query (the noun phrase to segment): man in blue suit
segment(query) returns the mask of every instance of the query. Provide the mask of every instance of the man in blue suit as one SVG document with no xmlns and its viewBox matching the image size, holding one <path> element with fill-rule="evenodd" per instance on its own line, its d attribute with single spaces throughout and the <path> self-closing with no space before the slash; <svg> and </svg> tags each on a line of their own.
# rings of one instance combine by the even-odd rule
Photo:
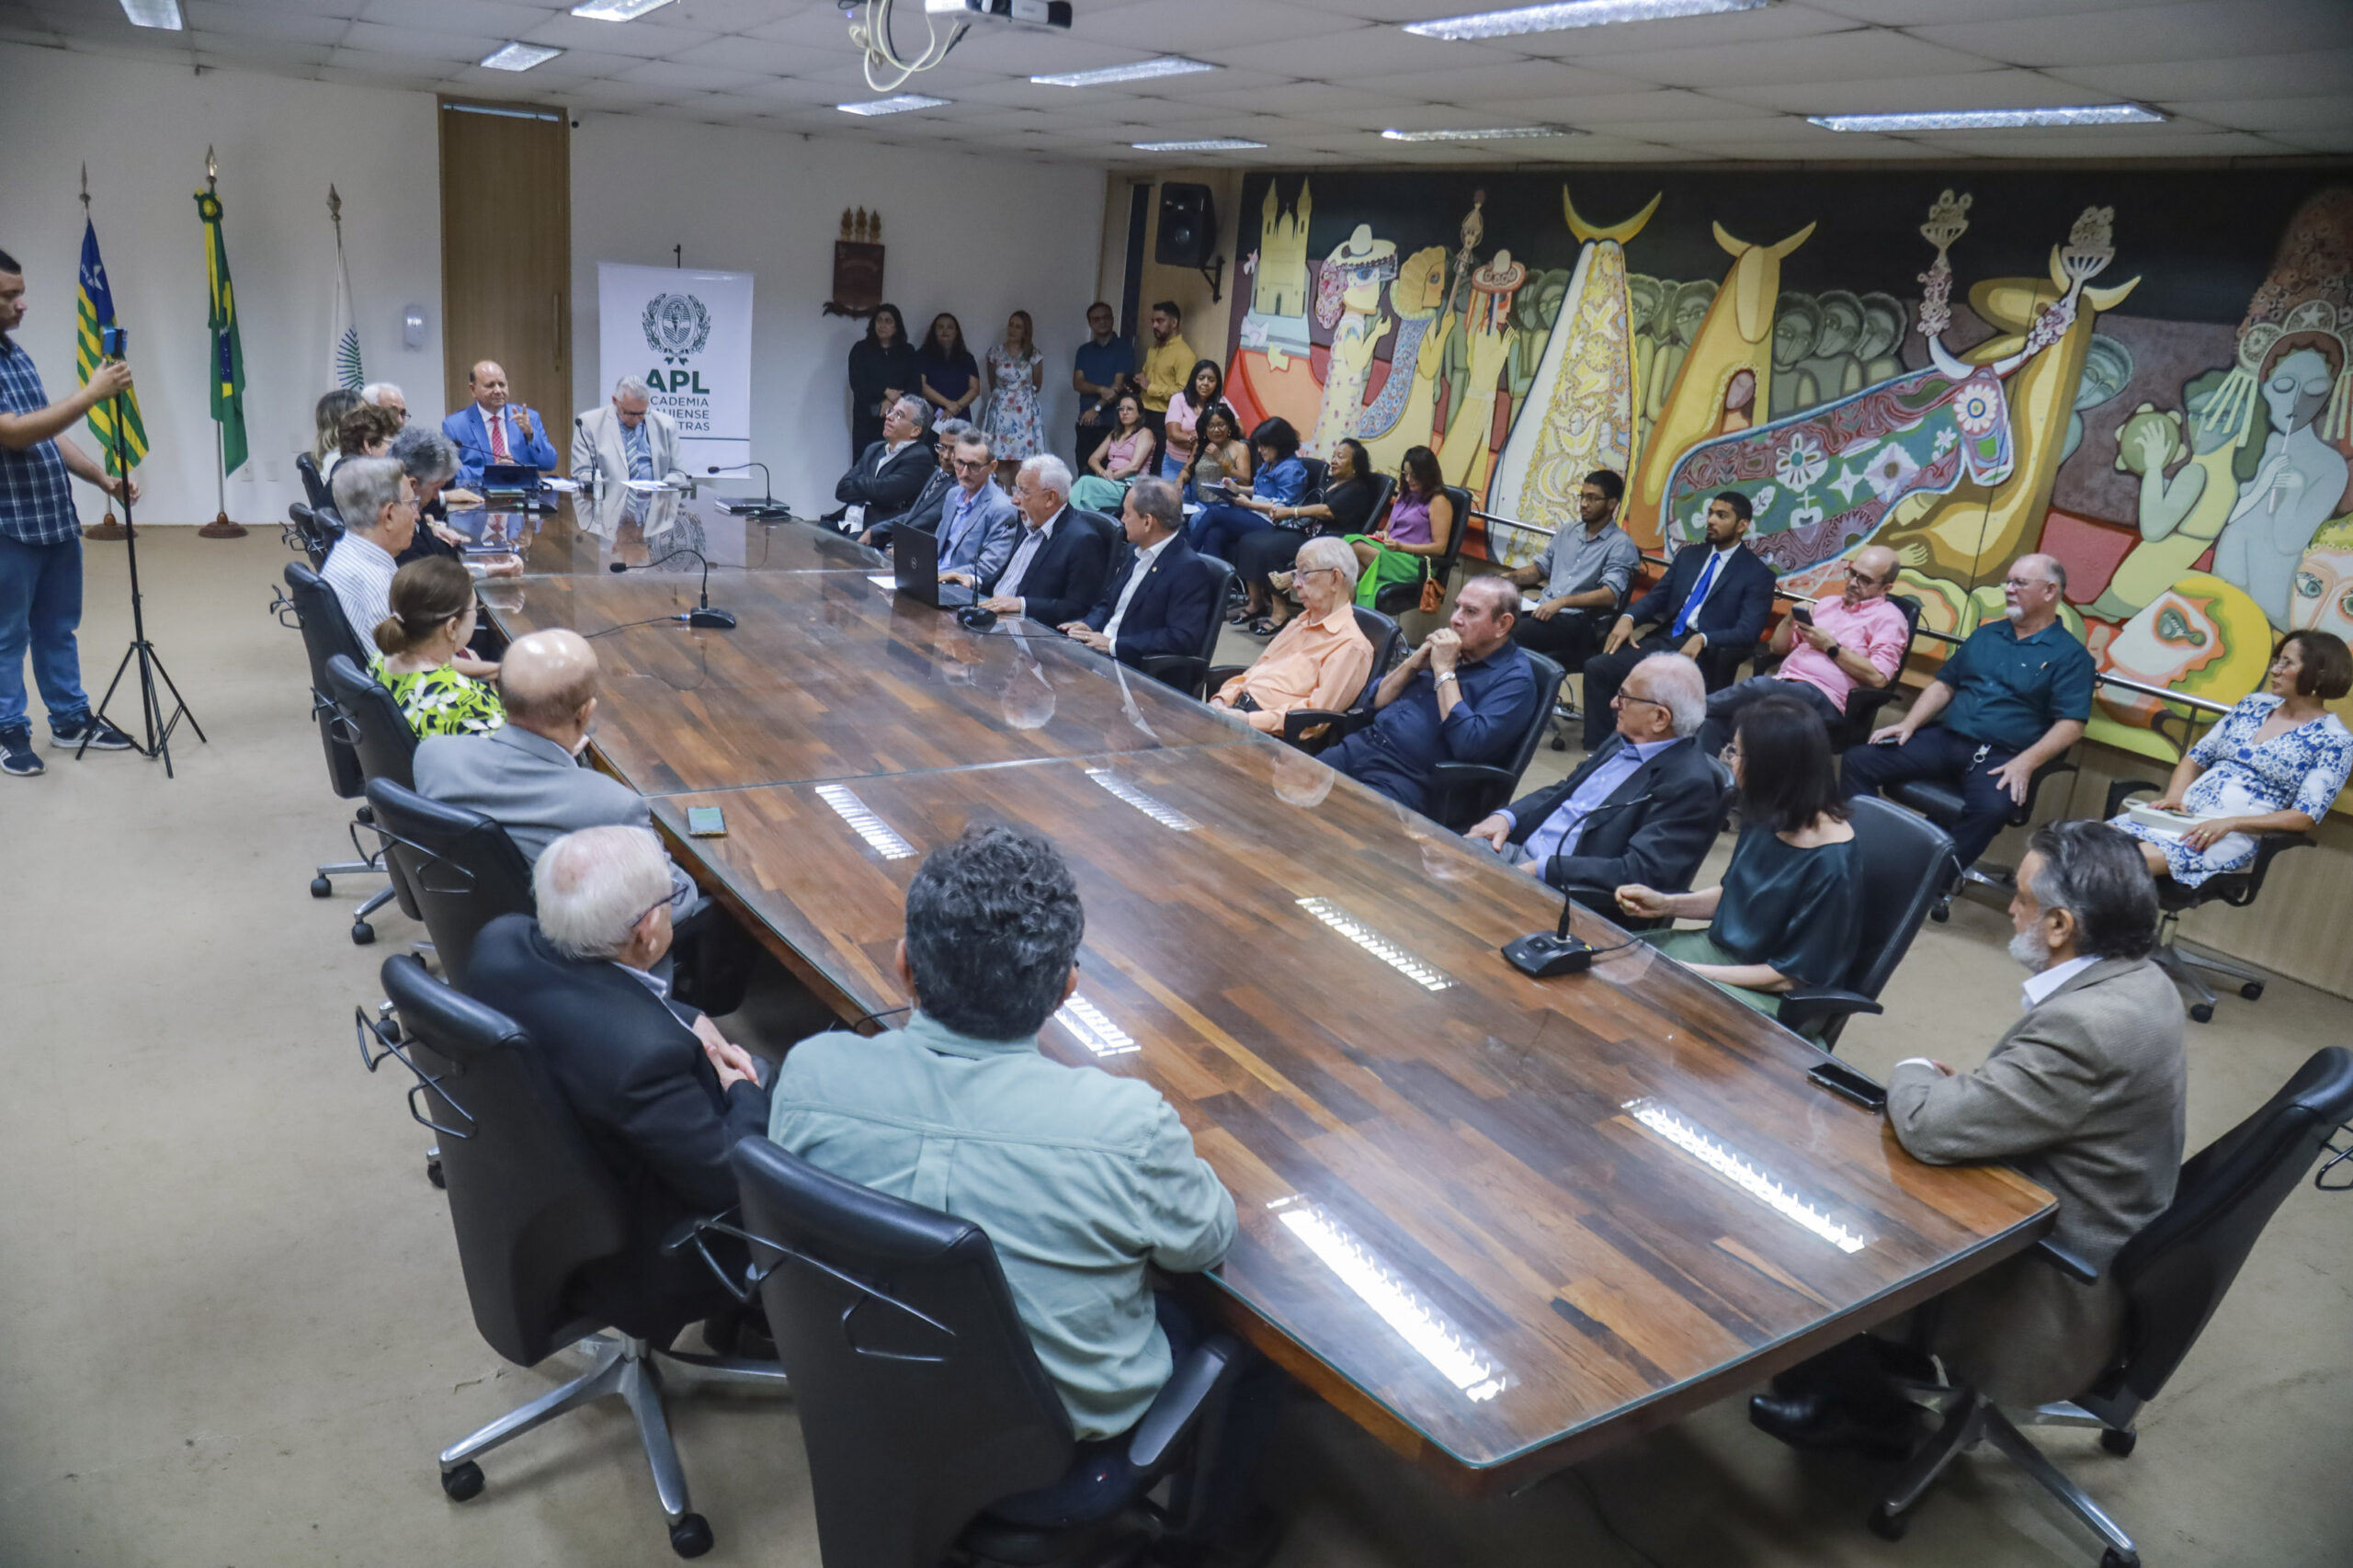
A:
<svg viewBox="0 0 2353 1568">
<path fill-rule="evenodd" d="M 561 460 L 540 419 L 526 406 L 510 403 L 506 374 L 497 363 L 485 360 L 472 367 L 468 381 L 474 403 L 444 419 L 442 432 L 460 449 L 460 463 L 456 481 L 460 488 L 478 490 L 482 486 L 483 467 L 493 464 L 533 465 L 544 473 L 556 473 Z"/>
<path fill-rule="evenodd" d="M 1665 579 L 1620 616 L 1608 635 L 1601 653 L 1586 661 L 1583 673 L 1586 714 L 1583 744 L 1591 753 L 1606 741 L 1615 724 L 1611 701 L 1634 666 L 1651 653 L 1677 652 L 1699 662 L 1710 692 L 1727 685 L 1763 632 L 1775 597 L 1773 571 L 1742 544 L 1754 513 L 1747 496 L 1729 490 L 1711 498 L 1706 515 L 1705 548 L 1687 547 L 1677 553 Z"/>
<path fill-rule="evenodd" d="M 1109 653 L 1124 665 L 1140 667 L 1142 658 L 1161 654 L 1198 655 L 1221 608 L 1217 591 L 1221 574 L 1207 566 L 1183 537 L 1181 501 L 1176 486 L 1165 480 L 1146 478 L 1131 482 L 1123 502 L 1121 522 L 1126 542 L 1119 548 L 1101 597 L 1085 618 L 1065 623 L 1059 629 L 1096 650 Z"/>
</svg>

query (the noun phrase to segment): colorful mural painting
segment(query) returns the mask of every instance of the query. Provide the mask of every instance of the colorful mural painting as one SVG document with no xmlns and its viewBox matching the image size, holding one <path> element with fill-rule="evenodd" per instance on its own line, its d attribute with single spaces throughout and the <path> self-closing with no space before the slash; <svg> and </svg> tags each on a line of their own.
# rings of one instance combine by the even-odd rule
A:
<svg viewBox="0 0 2353 1568">
<path fill-rule="evenodd" d="M 1628 528 L 1646 547 L 1672 551 L 1694 536 L 1708 495 L 1736 487 L 1756 506 L 1755 547 L 1793 592 L 1813 592 L 1866 542 L 1893 546 L 1929 627 L 1961 634 L 2000 609 L 1999 584 L 2011 560 L 2039 549 L 2067 566 L 2066 619 L 2112 674 L 2227 702 L 2253 688 L 2279 631 L 2305 625 L 2353 631 L 2353 171 L 1930 171 L 1899 174 L 1273 174 L 1245 183 L 1247 301 L 1228 346 L 1230 395 L 1245 425 L 1279 413 L 1307 432 L 1313 455 L 1354 435 L 1385 471 L 1423 443 L 1488 512 L 1547 529 L 1571 524 L 1582 474 L 1607 466 L 1629 475 Z M 2104 695 L 2094 736 L 2162 758 L 2173 744 L 2148 726 L 2157 701 Z M 1516 564 L 1540 549 L 1543 534 L 1497 519 L 1469 548 Z"/>
</svg>

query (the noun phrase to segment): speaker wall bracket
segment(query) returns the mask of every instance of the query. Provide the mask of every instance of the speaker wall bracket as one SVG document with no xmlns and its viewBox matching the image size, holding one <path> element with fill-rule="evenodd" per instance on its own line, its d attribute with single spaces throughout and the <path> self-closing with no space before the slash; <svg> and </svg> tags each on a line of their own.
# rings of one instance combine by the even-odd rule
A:
<svg viewBox="0 0 2353 1568">
<path fill-rule="evenodd" d="M 1216 256 L 1199 269 L 1211 289 L 1211 304 L 1222 301 L 1222 282 L 1226 259 L 1222 256 Z"/>
</svg>

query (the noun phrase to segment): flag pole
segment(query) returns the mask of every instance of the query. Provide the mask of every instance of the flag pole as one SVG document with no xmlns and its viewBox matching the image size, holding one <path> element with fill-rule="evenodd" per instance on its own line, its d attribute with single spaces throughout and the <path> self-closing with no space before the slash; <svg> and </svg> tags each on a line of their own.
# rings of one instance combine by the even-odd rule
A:
<svg viewBox="0 0 2353 1568">
<path fill-rule="evenodd" d="M 99 523 L 85 527 L 82 530 L 84 539 L 90 540 L 119 540 L 126 538 L 126 528 L 114 514 L 111 496 L 108 497 L 106 515 Z M 86 162 L 81 167 L 81 190 L 79 199 L 85 210 L 85 229 L 89 223 L 91 199 L 87 184 Z"/>
<path fill-rule="evenodd" d="M 216 517 L 198 529 L 199 537 L 210 539 L 233 539 L 245 537 L 248 530 L 230 518 L 225 509 L 225 452 L 223 428 L 216 419 L 216 493 L 219 506 Z M 217 195 L 217 163 L 213 147 L 208 146 L 206 160 L 208 194 Z"/>
</svg>

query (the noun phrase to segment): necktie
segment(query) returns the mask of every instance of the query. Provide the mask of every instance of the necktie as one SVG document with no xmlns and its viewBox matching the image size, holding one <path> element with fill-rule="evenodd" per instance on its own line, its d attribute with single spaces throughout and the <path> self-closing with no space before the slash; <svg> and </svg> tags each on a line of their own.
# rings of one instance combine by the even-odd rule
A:
<svg viewBox="0 0 2353 1568">
<path fill-rule="evenodd" d="M 1680 639 L 1686 635 L 1690 623 L 1696 616 L 1724 557 L 1720 553 L 1711 553 L 1677 618 L 1670 633 L 1672 638 Z"/>
<path fill-rule="evenodd" d="M 506 463 L 510 459 L 506 434 L 506 415 L 503 408 L 490 417 L 490 438 L 492 454 L 498 462 Z"/>
</svg>

